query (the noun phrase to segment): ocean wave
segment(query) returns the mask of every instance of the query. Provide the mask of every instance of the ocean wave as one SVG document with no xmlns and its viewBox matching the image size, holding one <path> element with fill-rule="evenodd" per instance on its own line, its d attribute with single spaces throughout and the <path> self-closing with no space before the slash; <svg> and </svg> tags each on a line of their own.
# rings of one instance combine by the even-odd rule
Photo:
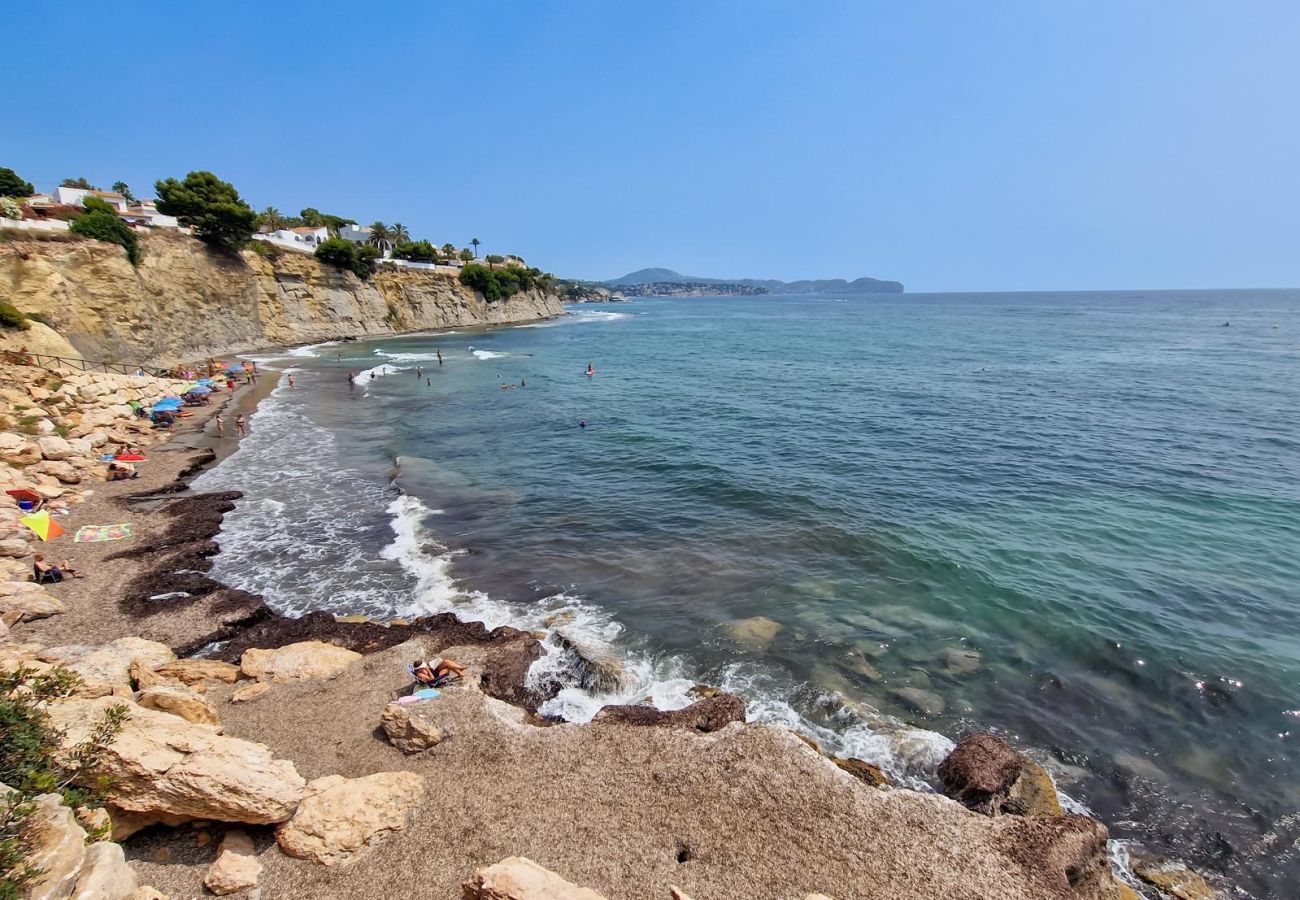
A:
<svg viewBox="0 0 1300 900">
<path fill-rule="evenodd" d="M 437 362 L 439 356 L 434 352 L 401 352 L 387 351 L 380 349 L 375 349 L 373 354 L 397 362 Z"/>
<path fill-rule="evenodd" d="M 498 352 L 486 350 L 482 350 L 470 348 L 472 355 L 481 360 L 486 360 L 504 357 L 509 355 L 503 352 Z"/>
<path fill-rule="evenodd" d="M 602 310 L 582 310 L 571 312 L 560 318 L 539 322 L 522 324 L 514 327 L 523 328 L 547 328 L 562 325 L 590 323 L 606 323 L 626 319 L 632 317 L 632 313 L 606 311 Z"/>
</svg>

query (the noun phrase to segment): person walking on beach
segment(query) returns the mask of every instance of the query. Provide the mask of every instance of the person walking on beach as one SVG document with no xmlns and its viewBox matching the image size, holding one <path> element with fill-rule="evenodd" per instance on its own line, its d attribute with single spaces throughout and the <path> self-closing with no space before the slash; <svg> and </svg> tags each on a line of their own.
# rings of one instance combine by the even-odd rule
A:
<svg viewBox="0 0 1300 900">
<path fill-rule="evenodd" d="M 215 429 L 216 437 L 220 439 L 225 437 L 224 419 L 219 415 L 215 417 Z"/>
<path fill-rule="evenodd" d="M 246 420 L 244 415 L 241 413 L 236 416 L 235 421 L 237 436 L 241 438 L 247 434 Z"/>
</svg>

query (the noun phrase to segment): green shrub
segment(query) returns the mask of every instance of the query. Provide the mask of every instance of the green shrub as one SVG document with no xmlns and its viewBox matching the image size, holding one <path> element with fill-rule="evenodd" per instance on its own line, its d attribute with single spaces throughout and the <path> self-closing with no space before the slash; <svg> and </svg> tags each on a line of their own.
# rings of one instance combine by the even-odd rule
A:
<svg viewBox="0 0 1300 900">
<path fill-rule="evenodd" d="M 26 313 L 25 316 L 29 320 L 38 322 L 52 328 L 55 327 L 51 319 L 46 315 L 39 313 Z"/>
<path fill-rule="evenodd" d="M 68 229 L 72 233 L 116 244 L 124 248 L 128 259 L 134 267 L 139 265 L 141 254 L 136 233 L 118 217 L 113 207 L 105 201 L 88 195 L 84 200 L 86 212 L 72 221 Z"/>
<path fill-rule="evenodd" d="M 458 278 L 461 282 L 482 294 L 487 301 L 492 302 L 509 297 L 521 291 L 529 290 L 534 287 L 540 274 L 540 270 L 512 266 L 499 269 L 492 269 L 476 263 L 463 267 Z"/>
<path fill-rule="evenodd" d="M 0 327 L 25 330 L 30 328 L 29 318 L 6 300 L 0 299 Z"/>
<path fill-rule="evenodd" d="M 369 245 L 358 245 L 340 238 L 331 238 L 318 245 L 314 256 L 323 263 L 352 272 L 362 279 L 368 278 L 373 272 L 375 260 L 381 255 L 378 249 Z"/>
<path fill-rule="evenodd" d="M 43 705 L 70 696 L 82 682 L 78 675 L 57 667 L 42 675 L 20 665 L 15 671 L 0 674 L 0 781 L 14 789 L 12 793 L 0 799 L 0 900 L 21 897 L 25 886 L 41 873 L 24 862 L 31 848 L 29 823 L 36 795 L 58 792 L 69 807 L 99 805 L 111 784 L 93 771 L 103 753 L 120 731 L 129 711 L 124 703 L 109 708 L 85 741 L 63 750 L 63 734 L 54 727 Z M 101 831 L 90 835 L 97 839 L 107 836 Z"/>
<path fill-rule="evenodd" d="M 399 244 L 393 249 L 393 256 L 399 259 L 414 261 L 436 263 L 440 257 L 439 250 L 426 240 L 415 242 L 407 242 Z"/>
<path fill-rule="evenodd" d="M 28 435 L 34 435 L 38 434 L 37 423 L 43 418 L 40 416 L 31 415 L 29 416 L 20 416 L 18 420 L 18 426 L 19 430 Z"/>
</svg>

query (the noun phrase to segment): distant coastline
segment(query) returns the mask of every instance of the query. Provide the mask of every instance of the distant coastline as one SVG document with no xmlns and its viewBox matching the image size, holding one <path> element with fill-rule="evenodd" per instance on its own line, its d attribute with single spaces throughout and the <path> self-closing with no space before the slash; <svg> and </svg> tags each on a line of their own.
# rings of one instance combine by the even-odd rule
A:
<svg viewBox="0 0 1300 900">
<path fill-rule="evenodd" d="M 856 294 L 879 293 L 902 293 L 904 289 L 902 282 L 862 277 L 850 281 L 845 279 L 806 279 L 787 282 L 776 279 L 724 279 L 683 275 L 667 268 L 647 268 L 601 283 L 604 287 L 622 292 L 628 296 L 688 296 L 711 295 L 812 294 L 839 293 Z"/>
</svg>

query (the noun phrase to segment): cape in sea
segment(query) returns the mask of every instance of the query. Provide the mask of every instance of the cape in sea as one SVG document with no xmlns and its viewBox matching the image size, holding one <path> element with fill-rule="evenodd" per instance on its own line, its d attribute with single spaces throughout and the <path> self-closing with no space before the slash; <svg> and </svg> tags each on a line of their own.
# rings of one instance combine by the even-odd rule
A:
<svg viewBox="0 0 1300 900">
<path fill-rule="evenodd" d="M 742 695 L 752 719 L 795 727 L 833 751 L 878 763 L 895 779 L 925 789 L 954 738 L 983 727 L 1004 734 L 1048 766 L 1068 804 L 1107 821 L 1114 835 L 1222 874 L 1256 896 L 1291 896 L 1300 880 L 1300 768 L 1295 751 L 1300 637 L 1293 601 L 1300 578 L 1300 410 L 1300 291 L 661 299 L 573 311 L 564 319 L 512 328 L 384 338 L 298 349 L 265 364 L 295 371 L 295 388 L 282 382 L 252 417 L 252 434 L 196 487 L 243 489 L 246 497 L 226 519 L 215 574 L 292 615 L 318 609 L 386 618 L 436 612 L 548 633 L 533 679 L 555 690 L 543 713 L 583 722 L 605 703 L 651 701 L 665 709 L 686 705 L 690 686 L 705 681 Z"/>
</svg>

